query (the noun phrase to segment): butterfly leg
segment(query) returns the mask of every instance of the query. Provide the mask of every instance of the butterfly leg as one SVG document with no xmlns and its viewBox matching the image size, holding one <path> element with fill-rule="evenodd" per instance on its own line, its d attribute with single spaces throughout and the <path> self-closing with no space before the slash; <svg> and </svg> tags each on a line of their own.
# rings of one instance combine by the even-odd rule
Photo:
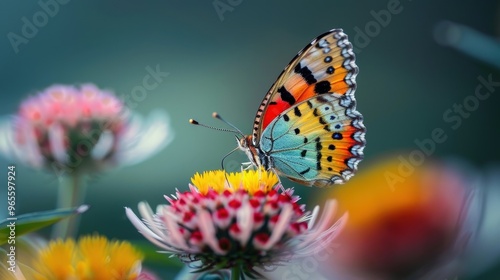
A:
<svg viewBox="0 0 500 280">
<path fill-rule="evenodd" d="M 241 163 L 241 171 L 245 171 L 248 170 L 253 167 L 253 163 L 251 162 L 245 162 Z"/>
<path fill-rule="evenodd" d="M 269 169 L 272 170 L 275 174 L 278 179 L 278 183 L 280 187 L 280 189 L 283 193 L 285 190 L 282 183 L 278 172 L 273 168 Z"/>
</svg>

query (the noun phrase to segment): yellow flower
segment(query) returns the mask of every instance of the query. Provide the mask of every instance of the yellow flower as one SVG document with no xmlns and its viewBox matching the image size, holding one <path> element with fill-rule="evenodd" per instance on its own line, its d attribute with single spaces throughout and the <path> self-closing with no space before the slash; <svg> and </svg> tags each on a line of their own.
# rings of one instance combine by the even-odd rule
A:
<svg viewBox="0 0 500 280">
<path fill-rule="evenodd" d="M 210 188 L 219 194 L 226 190 L 233 192 L 240 189 L 244 190 L 250 194 L 253 194 L 259 190 L 265 193 L 273 189 L 273 188 L 278 182 L 277 176 L 272 172 L 261 169 L 259 170 L 250 170 L 232 173 L 227 173 L 222 170 L 206 171 L 201 174 L 197 172 L 191 179 L 192 184 L 203 194 L 207 194 Z"/>
<path fill-rule="evenodd" d="M 39 279 L 67 279 L 70 275 L 74 275 L 75 271 L 73 265 L 72 266 L 75 245 L 73 240 L 70 239 L 65 242 L 58 240 L 50 243 L 47 248 L 44 249 L 40 252 L 35 266 L 37 271 L 46 276 Z"/>
<path fill-rule="evenodd" d="M 33 267 L 37 273 L 32 275 L 27 275 L 27 279 L 47 280 L 58 279 L 64 280 L 68 279 L 83 280 L 128 280 L 137 279 L 140 274 L 142 255 L 127 242 L 113 241 L 109 241 L 104 237 L 95 235 L 80 238 L 77 245 L 71 238 L 65 241 L 59 240 L 50 242 L 46 248 L 40 251 Z"/>
</svg>

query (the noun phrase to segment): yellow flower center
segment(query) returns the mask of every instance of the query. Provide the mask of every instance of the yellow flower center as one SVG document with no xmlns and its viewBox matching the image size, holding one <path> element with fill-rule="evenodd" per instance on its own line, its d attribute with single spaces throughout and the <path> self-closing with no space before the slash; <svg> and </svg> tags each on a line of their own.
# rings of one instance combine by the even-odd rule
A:
<svg viewBox="0 0 500 280">
<path fill-rule="evenodd" d="M 373 168 L 364 171 L 359 174 L 348 183 L 346 187 L 332 189 L 331 196 L 335 197 L 339 203 L 339 213 L 349 212 L 349 217 L 348 228 L 353 228 L 362 227 L 377 221 L 379 218 L 392 213 L 396 213 L 410 209 L 419 208 L 427 204 L 432 195 L 433 188 L 425 185 L 422 180 L 426 175 L 424 167 L 415 167 L 411 175 L 403 176 L 400 171 L 400 162 L 396 159 L 391 158 L 379 163 Z"/>
<path fill-rule="evenodd" d="M 130 280 L 137 279 L 140 272 L 140 266 L 142 259 L 142 255 L 127 242 L 109 241 L 104 237 L 98 236 L 87 236 L 80 239 L 77 245 L 71 238 L 65 241 L 59 240 L 50 242 L 47 248 L 43 249 L 39 254 L 34 266 L 37 272 L 33 278 L 39 280 L 65 280 L 69 279 L 82 280 Z"/>
<path fill-rule="evenodd" d="M 192 184 L 203 194 L 207 194 L 210 189 L 220 193 L 226 190 L 233 192 L 242 189 L 246 191 L 250 194 L 254 194 L 256 191 L 260 190 L 266 193 L 272 189 L 278 182 L 278 177 L 272 172 L 261 169 L 257 170 L 249 170 L 238 172 L 227 173 L 222 170 L 206 171 L 201 174 L 197 172 L 191 179 Z"/>
</svg>

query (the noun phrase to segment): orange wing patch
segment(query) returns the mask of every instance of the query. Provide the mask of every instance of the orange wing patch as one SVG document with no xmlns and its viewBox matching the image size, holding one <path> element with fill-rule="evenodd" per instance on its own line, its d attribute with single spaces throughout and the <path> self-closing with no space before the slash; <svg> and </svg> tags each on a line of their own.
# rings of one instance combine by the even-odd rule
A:
<svg viewBox="0 0 500 280">
<path fill-rule="evenodd" d="M 355 56 L 352 49 L 352 44 L 348 41 L 347 36 L 341 29 L 334 29 L 318 37 L 296 56 L 285 69 L 265 97 L 259 108 L 255 120 L 253 137 L 255 143 L 259 138 L 261 133 L 276 117 L 289 108 L 299 103 L 321 94 L 329 94 L 336 93 L 342 95 L 346 94 L 352 95 L 356 87 L 355 79 L 358 72 L 358 69 L 355 63 Z"/>
</svg>

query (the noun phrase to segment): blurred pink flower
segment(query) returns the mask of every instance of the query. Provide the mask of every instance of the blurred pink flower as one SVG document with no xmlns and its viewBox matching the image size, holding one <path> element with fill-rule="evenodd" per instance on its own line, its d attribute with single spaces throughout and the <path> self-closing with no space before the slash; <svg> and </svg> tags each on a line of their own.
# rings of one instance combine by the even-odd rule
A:
<svg viewBox="0 0 500 280">
<path fill-rule="evenodd" d="M 60 85 L 54 85 L 22 102 L 17 115 L 10 120 L 0 122 L 0 153 L 11 159 L 18 161 L 35 168 L 53 169 L 59 173 L 77 171 L 82 172 L 97 171 L 109 167 L 119 165 L 130 165 L 141 161 L 156 153 L 172 140 L 172 134 L 168 125 L 168 117 L 163 113 L 158 111 L 151 114 L 147 121 L 128 110 L 123 102 L 112 93 L 108 91 L 102 90 L 91 84 L 87 84 L 79 87 Z"/>
</svg>

